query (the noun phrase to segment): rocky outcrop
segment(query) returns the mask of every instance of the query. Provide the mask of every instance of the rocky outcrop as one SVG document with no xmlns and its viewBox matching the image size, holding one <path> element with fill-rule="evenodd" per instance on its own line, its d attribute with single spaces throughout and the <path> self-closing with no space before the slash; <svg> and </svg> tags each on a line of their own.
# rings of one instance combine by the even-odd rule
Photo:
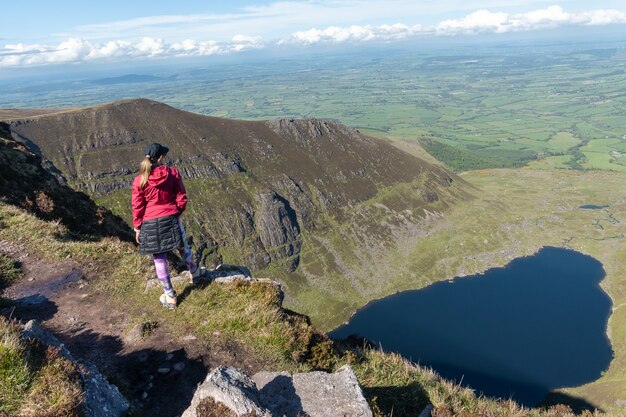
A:
<svg viewBox="0 0 626 417">
<path fill-rule="evenodd" d="M 61 355 L 73 362 L 78 362 L 81 366 L 79 367 L 84 389 L 84 409 L 86 417 L 120 417 L 125 415 L 129 408 L 129 403 L 121 394 L 116 386 L 109 383 L 93 364 L 75 358 L 65 346 L 49 332 L 42 328 L 40 324 L 35 320 L 31 320 L 24 327 L 22 337 L 35 339 L 44 345 L 51 346 L 58 348 Z"/>
<path fill-rule="evenodd" d="M 280 305 L 284 301 L 284 292 L 282 286 L 279 282 L 268 279 L 260 279 L 252 278 L 250 271 L 247 267 L 233 265 L 221 264 L 216 269 L 210 270 L 200 266 L 200 272 L 194 277 L 187 271 L 179 275 L 173 276 L 171 278 L 172 283 L 181 283 L 204 284 L 212 283 L 221 284 L 230 284 L 239 281 L 258 284 L 269 285 L 275 287 Z M 146 289 L 151 288 L 160 288 L 161 285 L 158 279 L 149 279 L 146 284 Z"/>
<path fill-rule="evenodd" d="M 350 366 L 346 365 L 334 373 L 314 372 L 297 374 L 262 372 L 256 374 L 251 378 L 235 368 L 229 367 L 219 367 L 211 372 L 197 390 L 188 409 L 183 413 L 183 417 L 198 417 L 197 411 L 202 402 L 208 399 L 217 404 L 223 405 L 231 411 L 233 416 L 253 416 L 258 417 L 275 416 L 298 417 L 371 417 L 373 413 L 363 395 L 355 375 Z"/>
<path fill-rule="evenodd" d="M 288 271 L 292 271 L 297 268 L 299 261 L 299 256 L 301 248 L 300 233 L 300 228 L 295 211 L 292 208 L 287 200 L 274 192 L 267 192 L 257 196 L 260 204 L 260 209 L 256 214 L 255 219 L 256 227 L 261 241 L 266 251 L 270 256 L 272 261 L 282 261 Z"/>
<path fill-rule="evenodd" d="M 259 402 L 259 394 L 255 383 L 246 374 L 234 368 L 221 366 L 212 371 L 198 388 L 193 398 L 190 406 L 182 415 L 182 417 L 195 417 L 198 415 L 196 410 L 202 401 L 208 397 L 212 398 L 216 403 L 220 403 L 233 412 L 236 417 L 245 415 L 259 417 L 271 417 L 272 415 Z"/>
<path fill-rule="evenodd" d="M 355 417 L 372 417 L 372 413 L 359 385 L 358 381 L 353 371 L 347 364 L 334 373 L 314 372 L 295 374 L 268 372 L 262 372 L 255 374 L 252 378 L 260 392 L 260 402 L 271 411 L 272 415 L 281 416 L 294 416 L 303 415 L 313 417 L 334 417 L 338 416 Z"/>
<path fill-rule="evenodd" d="M 291 138 L 301 145 L 310 145 L 311 142 L 324 140 L 335 141 L 339 139 L 343 136 L 352 137 L 356 137 L 359 132 L 355 129 L 326 120 L 314 119 L 279 119 L 266 122 L 268 126 L 278 134 L 286 136 Z"/>
</svg>

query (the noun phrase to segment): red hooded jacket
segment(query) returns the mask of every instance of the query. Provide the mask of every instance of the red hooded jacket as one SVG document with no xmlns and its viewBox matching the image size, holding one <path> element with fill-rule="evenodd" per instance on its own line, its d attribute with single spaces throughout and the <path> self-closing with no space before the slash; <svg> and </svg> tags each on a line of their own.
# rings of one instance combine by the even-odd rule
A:
<svg viewBox="0 0 626 417">
<path fill-rule="evenodd" d="M 133 224 L 136 229 L 139 229 L 143 221 L 182 213 L 186 209 L 187 199 L 186 192 L 179 172 L 176 168 L 164 166 L 157 166 L 152 169 L 147 183 L 143 189 L 141 187 L 141 176 L 135 177 L 132 186 L 132 194 Z"/>
</svg>

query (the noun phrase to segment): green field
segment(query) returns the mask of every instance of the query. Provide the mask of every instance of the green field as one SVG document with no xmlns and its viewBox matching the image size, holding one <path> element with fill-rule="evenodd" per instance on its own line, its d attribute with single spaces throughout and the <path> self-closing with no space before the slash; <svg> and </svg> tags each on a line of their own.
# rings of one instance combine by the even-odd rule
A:
<svg viewBox="0 0 626 417">
<path fill-rule="evenodd" d="M 114 84 L 85 75 L 78 78 L 1 85 L 0 107 L 51 107 L 99 104 L 124 98 L 147 97 L 183 109 L 214 116 L 242 119 L 269 119 L 283 117 L 309 117 L 335 119 L 345 124 L 368 131 L 413 140 L 432 140 L 449 146 L 445 152 L 439 150 L 438 157 L 457 171 L 490 167 L 517 167 L 525 165 L 554 169 L 567 168 L 624 171 L 626 165 L 620 156 L 626 149 L 625 77 L 626 49 L 622 44 L 569 44 L 477 46 L 473 48 L 381 50 L 341 55 L 305 56 L 298 59 L 265 60 L 233 64 L 215 63 L 193 68 L 145 69 L 152 75 L 161 77 L 152 82 Z M 536 164 L 532 161 L 545 159 L 549 162 Z"/>
</svg>

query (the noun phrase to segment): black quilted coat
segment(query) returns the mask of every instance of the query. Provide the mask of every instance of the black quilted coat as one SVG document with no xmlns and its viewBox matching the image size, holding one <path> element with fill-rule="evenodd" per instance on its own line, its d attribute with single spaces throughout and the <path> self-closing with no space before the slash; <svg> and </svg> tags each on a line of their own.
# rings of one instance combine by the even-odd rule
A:
<svg viewBox="0 0 626 417">
<path fill-rule="evenodd" d="M 155 254 L 167 252 L 176 249 L 184 247 L 184 245 L 178 220 L 178 216 L 169 216 L 154 219 L 146 220 L 142 223 L 140 230 L 140 254 Z"/>
</svg>

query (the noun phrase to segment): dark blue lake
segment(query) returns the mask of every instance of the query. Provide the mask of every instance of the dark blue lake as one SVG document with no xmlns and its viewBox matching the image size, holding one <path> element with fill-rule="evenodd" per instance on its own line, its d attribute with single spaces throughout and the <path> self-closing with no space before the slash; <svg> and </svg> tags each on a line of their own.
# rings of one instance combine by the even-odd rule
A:
<svg viewBox="0 0 626 417">
<path fill-rule="evenodd" d="M 586 209 L 597 210 L 607 208 L 610 206 L 606 205 L 594 205 L 588 204 L 590 205 L 583 205 L 578 207 L 582 209 Z"/>
<path fill-rule="evenodd" d="M 348 323 L 330 333 L 332 338 L 343 338 L 353 334 L 358 334 L 390 351 L 398 352 L 408 359 L 433 368 L 445 378 L 455 380 L 488 396 L 513 399 L 527 406 L 538 405 L 553 388 L 576 386 L 598 379 L 612 359 L 612 351 L 606 332 L 612 302 L 599 285 L 605 274 L 600 262 L 591 257 L 569 250 L 546 246 L 533 256 L 516 259 L 505 267 L 492 269 L 480 275 L 436 283 L 420 290 L 403 292 L 370 303 L 354 315 Z"/>
</svg>

